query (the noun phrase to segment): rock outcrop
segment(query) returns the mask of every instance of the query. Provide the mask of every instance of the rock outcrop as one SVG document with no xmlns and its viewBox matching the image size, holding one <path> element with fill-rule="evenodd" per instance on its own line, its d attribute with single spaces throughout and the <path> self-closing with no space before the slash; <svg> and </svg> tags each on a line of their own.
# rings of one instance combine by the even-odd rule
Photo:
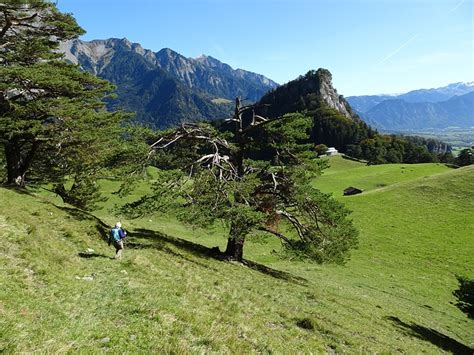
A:
<svg viewBox="0 0 474 355">
<path fill-rule="evenodd" d="M 275 89 L 263 96 L 259 103 L 272 105 L 266 112 L 271 116 L 279 115 L 289 112 L 294 112 L 315 109 L 323 105 L 335 110 L 344 117 L 351 120 L 359 120 L 358 116 L 343 96 L 338 94 L 332 83 L 332 76 L 328 69 L 321 68 L 317 70 L 311 70 L 306 74 Z"/>
<path fill-rule="evenodd" d="M 338 94 L 332 83 L 332 74 L 326 69 L 322 69 L 317 70 L 315 78 L 318 82 L 318 88 L 316 92 L 321 98 L 329 107 L 334 109 L 346 117 L 350 119 L 354 118 L 356 115 L 348 103 L 343 97 L 344 96 Z"/>
</svg>

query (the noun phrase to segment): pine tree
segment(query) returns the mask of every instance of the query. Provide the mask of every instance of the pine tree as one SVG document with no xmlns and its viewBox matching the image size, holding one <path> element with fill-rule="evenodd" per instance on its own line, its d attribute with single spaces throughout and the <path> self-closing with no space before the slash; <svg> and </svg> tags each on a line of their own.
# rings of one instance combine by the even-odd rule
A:
<svg viewBox="0 0 474 355">
<path fill-rule="evenodd" d="M 459 154 L 456 158 L 455 163 L 460 166 L 465 166 L 469 165 L 474 164 L 474 159 L 473 150 L 470 148 L 466 148 L 462 150 L 461 150 Z"/>
<path fill-rule="evenodd" d="M 5 157 L 8 184 L 25 187 L 28 173 L 33 180 L 54 182 L 57 186 L 57 192 L 63 197 L 85 208 L 86 195 L 92 195 L 97 192 L 94 186 L 94 175 L 104 166 L 104 162 L 120 154 L 117 149 L 121 144 L 119 122 L 124 119 L 124 114 L 105 111 L 103 100 L 114 90 L 110 84 L 63 61 L 57 49 L 61 41 L 75 38 L 84 32 L 70 14 L 60 13 L 52 2 L 41 0 L 17 1 L 0 2 L 0 141 Z M 66 190 L 63 183 L 66 175 L 73 180 L 72 189 Z M 74 195 L 83 197 L 78 200 Z"/>
<path fill-rule="evenodd" d="M 224 134 L 207 125 L 184 125 L 161 136 L 152 146 L 157 155 L 155 159 L 156 166 L 168 170 L 162 171 L 153 187 L 154 193 L 124 208 L 137 216 L 143 213 L 149 213 L 170 205 L 181 211 L 180 218 L 190 224 L 205 226 L 220 221 L 227 225 L 229 233 L 225 255 L 230 259 L 242 261 L 245 239 L 255 233 L 261 233 L 279 238 L 286 253 L 322 262 L 342 262 L 347 259 L 349 250 L 357 244 L 357 232 L 348 216 L 349 212 L 329 195 L 322 193 L 311 186 L 311 179 L 324 168 L 325 161 L 316 158 L 315 152 L 310 150 L 311 145 L 301 143 L 308 139 L 312 119 L 300 114 L 292 114 L 282 117 L 267 119 L 254 113 L 254 106 L 241 107 L 237 99 L 234 117 L 228 121 L 228 128 Z"/>
</svg>

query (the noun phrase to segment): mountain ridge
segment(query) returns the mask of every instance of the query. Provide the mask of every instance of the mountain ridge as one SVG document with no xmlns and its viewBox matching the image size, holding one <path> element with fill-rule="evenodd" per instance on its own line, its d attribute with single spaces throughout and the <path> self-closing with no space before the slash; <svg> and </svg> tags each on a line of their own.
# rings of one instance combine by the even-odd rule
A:
<svg viewBox="0 0 474 355">
<path fill-rule="evenodd" d="M 136 112 L 136 121 L 154 128 L 165 128 L 187 121 L 213 120 L 227 117 L 232 113 L 232 107 L 229 102 L 239 96 L 255 102 L 265 93 L 279 85 L 262 75 L 239 69 L 235 69 L 210 56 L 202 56 L 196 59 L 185 57 L 169 48 L 164 48 L 157 52 L 145 49 L 139 43 L 133 43 L 126 39 L 110 38 L 103 40 L 82 41 L 78 39 L 62 43 L 59 50 L 63 53 L 66 60 L 79 66 L 83 69 L 111 82 L 117 87 L 117 99 L 109 102 L 109 108 L 122 108 L 128 111 Z"/>
<path fill-rule="evenodd" d="M 276 82 L 262 75 L 238 68 L 234 69 L 229 65 L 211 56 L 204 54 L 196 58 L 186 57 L 170 48 L 163 48 L 156 52 L 149 49 L 145 49 L 138 43 L 132 43 L 128 39 L 109 38 L 88 41 L 76 40 L 61 43 L 60 51 L 64 53 L 66 58 L 75 64 L 83 65 L 84 60 L 81 56 L 87 55 L 95 67 L 90 67 L 83 68 L 100 75 L 101 71 L 110 63 L 106 60 L 118 50 L 126 50 L 139 54 L 152 66 L 160 67 L 177 78 L 190 88 L 196 87 L 211 94 L 224 98 L 233 99 L 237 96 L 231 88 L 223 89 L 211 74 L 216 71 L 221 71 L 230 79 L 236 80 L 243 79 L 252 82 L 246 86 L 250 89 L 241 93 L 247 95 L 250 100 L 257 101 L 267 90 L 279 86 Z"/>
<path fill-rule="evenodd" d="M 474 125 L 474 99 L 472 95 L 474 91 L 474 82 L 457 82 L 438 88 L 413 90 L 406 93 L 395 95 L 374 95 L 350 96 L 346 99 L 362 118 L 378 129 L 405 131 L 424 129 L 442 129 L 450 127 L 460 127 L 467 128 Z"/>
<path fill-rule="evenodd" d="M 474 91 L 464 95 L 458 96 L 454 96 L 448 100 L 439 102 L 410 102 L 400 99 L 384 100 L 368 111 L 362 114 L 363 118 L 370 124 L 377 128 L 388 130 L 434 129 L 442 129 L 450 127 L 464 127 L 466 128 L 474 126 Z"/>
</svg>

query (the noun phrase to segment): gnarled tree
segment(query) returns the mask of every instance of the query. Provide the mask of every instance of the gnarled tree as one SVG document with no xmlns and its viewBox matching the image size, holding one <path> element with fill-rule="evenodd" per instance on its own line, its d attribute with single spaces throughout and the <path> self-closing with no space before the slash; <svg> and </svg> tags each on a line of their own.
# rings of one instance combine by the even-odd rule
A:
<svg viewBox="0 0 474 355">
<path fill-rule="evenodd" d="M 315 159 L 315 154 L 305 142 L 311 127 L 311 119 L 300 114 L 294 114 L 268 119 L 255 114 L 256 105 L 242 106 L 237 98 L 235 113 L 227 122 L 227 128 L 222 133 L 207 125 L 185 125 L 164 134 L 151 145 L 150 160 L 163 169 L 176 168 L 162 173 L 153 187 L 155 193 L 125 207 L 136 214 L 172 204 L 178 205 L 184 211 L 180 216 L 186 221 L 193 224 L 208 225 L 217 220 L 224 222 L 230 229 L 225 254 L 228 258 L 241 261 L 243 257 L 243 249 L 246 237 L 252 233 L 265 233 L 279 238 L 288 253 L 311 258 L 319 262 L 331 261 L 342 262 L 347 259 L 349 250 L 357 245 L 357 232 L 348 216 L 349 211 L 331 197 L 311 187 L 311 179 L 324 168 L 324 161 Z"/>
</svg>

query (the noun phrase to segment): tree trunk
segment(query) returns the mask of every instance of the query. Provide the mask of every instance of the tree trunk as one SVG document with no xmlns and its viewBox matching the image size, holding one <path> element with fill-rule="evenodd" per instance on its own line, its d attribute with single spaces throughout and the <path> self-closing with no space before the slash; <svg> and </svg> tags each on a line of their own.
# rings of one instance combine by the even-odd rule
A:
<svg viewBox="0 0 474 355">
<path fill-rule="evenodd" d="M 236 97 L 236 103 L 234 117 L 236 121 L 235 132 L 235 136 L 238 147 L 237 151 L 234 154 L 237 173 L 240 180 L 244 175 L 244 163 L 243 165 L 244 158 L 245 142 L 242 133 L 243 129 L 240 108 L 240 98 Z M 225 253 L 227 258 L 241 262 L 243 258 L 243 248 L 245 240 L 245 233 L 242 233 L 242 229 L 237 226 L 235 222 L 231 223 L 229 236 Z M 241 203 L 242 199 L 237 191 L 234 194 L 235 203 Z"/>
<path fill-rule="evenodd" d="M 241 233 L 238 233 L 238 228 L 233 222 L 231 225 L 230 234 L 227 245 L 226 249 L 225 254 L 229 259 L 234 260 L 241 262 L 243 258 L 243 248 L 245 240 L 245 236 L 242 236 Z"/>
<path fill-rule="evenodd" d="M 19 140 L 15 139 L 10 141 L 4 145 L 5 156 L 7 165 L 7 184 L 11 185 L 15 185 L 20 187 L 24 187 L 26 183 L 25 177 L 34 155 L 38 147 L 38 143 L 36 141 L 32 143 L 31 147 L 26 154 L 22 154 L 22 146 Z"/>
<path fill-rule="evenodd" d="M 243 248 L 245 239 L 241 238 L 229 237 L 226 249 L 225 254 L 229 259 L 235 260 L 241 262 L 243 258 Z"/>
</svg>

